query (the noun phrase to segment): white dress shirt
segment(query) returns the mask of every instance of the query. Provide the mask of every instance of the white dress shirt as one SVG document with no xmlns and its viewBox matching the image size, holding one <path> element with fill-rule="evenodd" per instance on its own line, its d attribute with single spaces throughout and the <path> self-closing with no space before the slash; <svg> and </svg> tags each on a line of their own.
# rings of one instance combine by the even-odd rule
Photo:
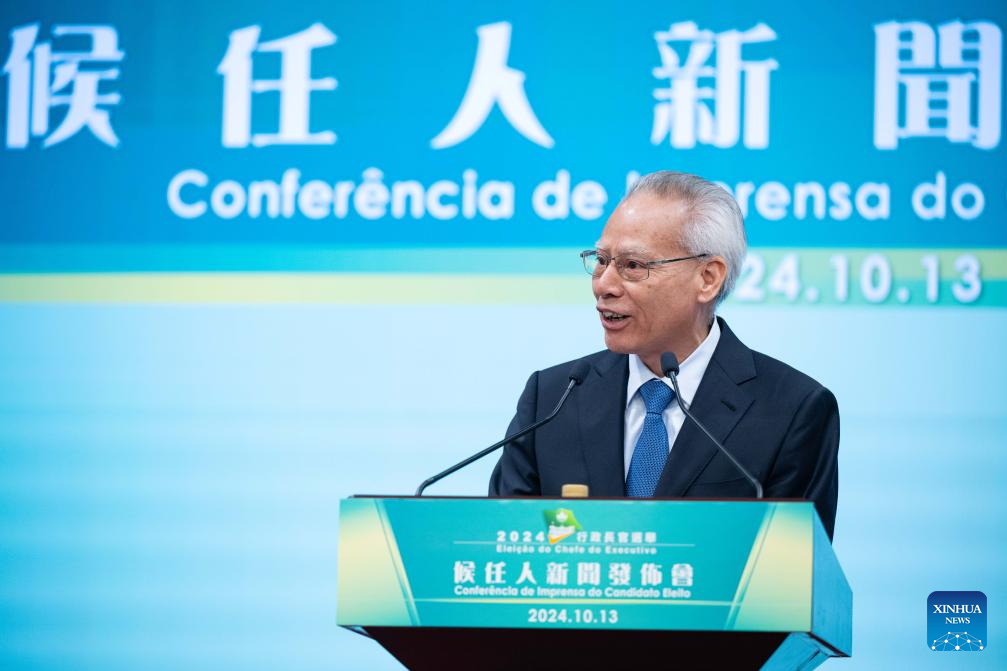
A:
<svg viewBox="0 0 1007 671">
<path fill-rule="evenodd" d="M 646 413 L 645 401 L 638 392 L 640 387 L 651 379 L 659 379 L 636 354 L 630 354 L 625 416 L 624 461 L 624 477 L 628 476 L 634 450 L 642 430 Z M 680 364 L 680 371 L 677 377 L 683 401 L 690 406 L 718 343 L 721 333 L 719 325 L 715 319 L 708 335 L 695 351 Z M 685 420 L 685 416 L 677 402 L 673 400 L 663 412 L 663 420 L 667 430 L 670 450 Z M 671 388 L 671 381 L 666 377 L 661 380 Z"/>
</svg>

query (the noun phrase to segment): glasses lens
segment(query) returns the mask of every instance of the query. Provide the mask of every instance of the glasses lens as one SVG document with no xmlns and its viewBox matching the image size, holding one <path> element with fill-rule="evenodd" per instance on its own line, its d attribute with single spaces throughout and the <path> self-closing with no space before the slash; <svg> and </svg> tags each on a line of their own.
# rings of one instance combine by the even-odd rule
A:
<svg viewBox="0 0 1007 671">
<path fill-rule="evenodd" d="M 649 269 L 646 262 L 631 258 L 619 259 L 618 267 L 621 276 L 628 281 L 641 281 L 647 279 L 649 275 Z"/>
<path fill-rule="evenodd" d="M 585 252 L 581 254 L 585 269 L 589 274 L 594 275 L 602 270 L 603 270 L 600 266 L 599 260 L 597 252 L 589 251 L 591 252 Z"/>
</svg>

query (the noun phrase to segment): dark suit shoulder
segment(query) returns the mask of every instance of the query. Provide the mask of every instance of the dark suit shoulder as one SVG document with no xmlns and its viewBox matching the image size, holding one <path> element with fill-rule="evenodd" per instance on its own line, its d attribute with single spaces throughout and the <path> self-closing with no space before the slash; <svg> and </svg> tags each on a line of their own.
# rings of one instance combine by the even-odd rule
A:
<svg viewBox="0 0 1007 671">
<path fill-rule="evenodd" d="M 828 389 L 812 377 L 781 361 L 760 352 L 752 350 L 753 360 L 758 378 L 762 384 L 778 388 L 785 396 L 804 398 L 816 392 L 824 391 L 831 395 Z"/>
<path fill-rule="evenodd" d="M 538 373 L 542 384 L 548 385 L 557 383 L 566 384 L 569 378 L 569 374 L 574 364 L 583 361 L 589 364 L 592 368 L 603 369 L 613 364 L 618 357 L 626 357 L 607 350 L 602 350 L 577 359 L 570 360 L 541 370 Z"/>
</svg>

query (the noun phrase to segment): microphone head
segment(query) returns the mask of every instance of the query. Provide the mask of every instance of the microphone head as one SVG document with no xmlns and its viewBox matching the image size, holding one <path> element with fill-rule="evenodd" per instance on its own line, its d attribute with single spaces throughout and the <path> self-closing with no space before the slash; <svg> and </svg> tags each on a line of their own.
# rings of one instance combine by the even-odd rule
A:
<svg viewBox="0 0 1007 671">
<path fill-rule="evenodd" d="M 586 377 L 590 369 L 590 367 L 588 363 L 582 360 L 575 363 L 571 368 L 569 374 L 569 379 L 574 381 L 577 386 L 582 383 Z"/>
<path fill-rule="evenodd" d="M 673 374 L 677 375 L 679 371 L 679 364 L 676 355 L 672 352 L 666 352 L 661 355 L 660 361 L 661 363 L 661 369 L 665 376 L 669 377 Z"/>
</svg>

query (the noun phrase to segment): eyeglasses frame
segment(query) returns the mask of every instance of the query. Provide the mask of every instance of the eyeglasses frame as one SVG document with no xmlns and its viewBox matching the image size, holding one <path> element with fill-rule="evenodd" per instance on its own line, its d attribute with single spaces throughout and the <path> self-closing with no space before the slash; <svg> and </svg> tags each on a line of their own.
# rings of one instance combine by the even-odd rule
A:
<svg viewBox="0 0 1007 671">
<path fill-rule="evenodd" d="M 621 268 L 616 262 L 616 270 L 620 277 L 627 281 L 644 281 L 649 278 L 651 269 L 657 266 L 669 264 L 681 261 L 710 257 L 711 253 L 702 253 L 700 254 L 669 259 L 661 259 L 641 262 L 647 270 L 647 276 L 637 280 L 628 278 L 623 274 L 624 267 Z M 593 255 L 597 257 L 604 252 L 595 249 L 581 251 L 580 256 L 584 264 L 585 262 L 585 271 L 593 277 L 600 276 L 587 270 L 586 264 L 588 256 Z M 609 262 L 613 262 L 620 258 L 624 258 L 627 255 L 611 256 L 604 254 L 609 258 Z"/>
</svg>

